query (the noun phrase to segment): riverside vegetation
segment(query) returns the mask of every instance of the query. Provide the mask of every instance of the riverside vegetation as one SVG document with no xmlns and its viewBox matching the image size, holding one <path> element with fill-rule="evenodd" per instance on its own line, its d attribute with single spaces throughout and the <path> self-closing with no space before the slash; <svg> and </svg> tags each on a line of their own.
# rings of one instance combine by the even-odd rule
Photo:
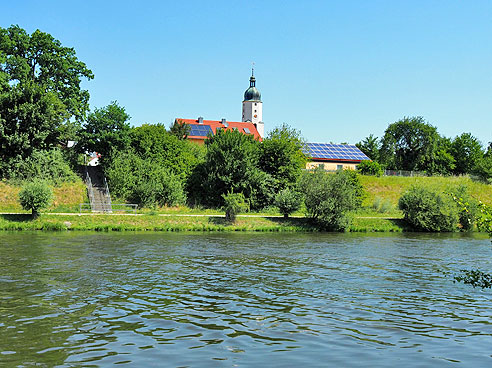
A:
<svg viewBox="0 0 492 368">
<path fill-rule="evenodd" d="M 474 199 L 487 203 L 490 196 L 490 181 L 492 177 L 492 144 L 486 150 L 479 141 L 467 132 L 453 139 L 444 137 L 421 117 L 406 117 L 389 125 L 381 140 L 371 135 L 356 145 L 374 161 L 361 164 L 361 174 L 345 171 L 329 174 L 318 170 L 312 173 L 303 171 L 308 157 L 302 152 L 305 142 L 300 132 L 284 124 L 269 131 L 261 142 L 237 131 L 220 131 L 206 139 L 204 147 L 187 141 L 188 127 L 177 120 L 169 129 L 159 123 L 131 127 L 127 111 L 115 101 L 103 107 L 89 111 L 89 92 L 81 88 L 82 79 L 93 79 L 92 71 L 76 57 L 75 50 L 64 46 L 50 35 L 38 30 L 30 34 L 17 25 L 5 29 L 0 27 L 0 172 L 0 204 L 5 212 L 21 209 L 17 203 L 20 187 L 43 180 L 53 188 L 53 202 L 47 212 L 74 212 L 86 196 L 84 186 L 76 172 L 87 157 L 87 152 L 97 152 L 101 155 L 100 162 L 115 202 L 135 203 L 149 215 L 142 216 L 155 225 L 152 214 L 164 211 L 172 212 L 227 213 L 227 224 L 212 221 L 211 226 L 242 227 L 235 222 L 254 221 L 236 217 L 238 213 L 247 209 L 252 213 L 283 215 L 284 219 L 264 226 L 344 231 L 401 231 L 408 228 L 430 231 L 468 230 L 473 228 L 479 206 Z M 63 219 L 63 226 L 51 218 L 37 218 L 29 225 L 4 216 L 2 228 L 76 228 L 75 222 L 91 229 L 89 222 L 99 223 L 102 217 L 73 220 Z M 459 177 L 403 178 L 379 177 L 384 167 L 399 170 L 416 170 L 434 175 L 476 175 L 482 183 Z M 407 190 L 413 191 L 416 202 L 426 198 L 429 215 L 424 224 L 408 201 L 400 198 Z M 41 210 L 39 192 L 36 198 L 23 196 L 24 207 L 35 215 Z M 449 200 L 454 194 L 467 199 L 469 213 L 461 211 L 457 203 Z M 442 227 L 435 208 L 445 203 L 448 213 L 440 213 L 447 225 Z M 149 228 L 121 220 L 121 228 Z M 48 194 L 42 202 L 46 207 L 50 201 Z M 63 202 L 62 195 L 69 195 L 71 199 Z M 66 149 L 68 141 L 77 143 Z M 307 215 L 307 220 L 296 217 Z M 121 218 L 113 216 L 115 223 Z M 425 191 L 415 188 L 425 186 Z"/>
<path fill-rule="evenodd" d="M 284 214 L 274 207 L 270 207 L 261 211 L 249 212 L 244 216 L 239 215 L 235 223 L 228 222 L 223 216 L 224 212 L 220 209 L 192 208 L 185 206 L 146 208 L 140 210 L 138 216 L 128 215 L 87 215 L 78 216 L 78 204 L 85 201 L 85 188 L 80 179 L 73 183 L 66 183 L 54 188 L 53 202 L 44 215 L 32 221 L 28 211 L 23 211 L 18 201 L 19 186 L 0 182 L 0 212 L 24 212 L 26 215 L 0 215 L 0 229 L 19 230 L 60 230 L 69 229 L 73 230 L 120 231 L 126 230 L 195 231 L 318 231 L 317 225 L 304 217 L 306 210 L 304 203 L 289 219 L 279 218 Z M 358 175 L 363 191 L 362 203 L 360 208 L 345 214 L 351 216 L 351 221 L 346 230 L 356 232 L 379 231 L 392 232 L 411 231 L 415 229 L 404 218 L 402 211 L 398 207 L 398 199 L 413 186 L 422 186 L 435 189 L 438 193 L 449 193 L 453 188 L 468 187 L 472 197 L 483 201 L 484 205 L 492 206 L 492 186 L 477 182 L 465 177 L 378 177 Z M 64 211 L 71 214 L 63 215 Z M 484 226 L 481 231 L 487 231 Z M 252 215 L 261 217 L 248 217 Z"/>
</svg>

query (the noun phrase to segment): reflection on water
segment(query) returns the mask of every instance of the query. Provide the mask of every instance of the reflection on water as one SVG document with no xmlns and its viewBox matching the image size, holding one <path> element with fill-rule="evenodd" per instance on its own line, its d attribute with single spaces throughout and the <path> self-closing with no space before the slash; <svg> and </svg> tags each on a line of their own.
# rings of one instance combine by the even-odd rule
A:
<svg viewBox="0 0 492 368">
<path fill-rule="evenodd" d="M 16 234 L 1 233 L 0 241 L 0 362 L 7 366 L 27 366 L 37 364 L 48 366 L 106 366 L 110 365 L 191 367 L 202 366 L 342 366 L 393 366 L 396 360 L 405 366 L 492 365 L 492 293 L 452 282 L 452 277 L 442 275 L 466 267 L 492 271 L 492 249 L 488 240 L 479 238 L 418 235 L 289 234 L 229 234 L 221 235 L 44 233 Z"/>
</svg>

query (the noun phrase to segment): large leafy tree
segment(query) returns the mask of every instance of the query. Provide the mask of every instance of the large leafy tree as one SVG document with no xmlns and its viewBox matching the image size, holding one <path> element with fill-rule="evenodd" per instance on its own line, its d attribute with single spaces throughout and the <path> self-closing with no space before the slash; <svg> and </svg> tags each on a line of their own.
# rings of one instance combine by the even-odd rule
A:
<svg viewBox="0 0 492 368">
<path fill-rule="evenodd" d="M 82 78 L 92 79 L 93 75 L 83 62 L 78 60 L 73 48 L 65 47 L 50 35 L 38 30 L 30 34 L 18 26 L 12 26 L 6 29 L 0 27 L 0 155 L 4 164 L 13 159 L 24 159 L 30 155 L 33 150 L 50 148 L 59 141 L 61 132 L 67 131 L 65 125 L 70 126 L 73 122 L 82 120 L 88 110 L 89 93 L 80 86 Z"/>
<path fill-rule="evenodd" d="M 480 141 L 470 133 L 462 133 L 462 134 L 454 138 L 450 146 L 450 152 L 454 158 L 456 165 L 453 173 L 458 175 L 471 173 L 483 157 L 483 148 Z"/>
<path fill-rule="evenodd" d="M 381 162 L 391 169 L 406 170 L 410 171 L 415 170 L 425 171 L 432 173 L 447 171 L 453 165 L 452 158 L 445 149 L 442 138 L 438 133 L 436 127 L 429 124 L 421 117 L 407 117 L 389 125 L 382 139 L 381 145 L 380 156 Z"/>
<path fill-rule="evenodd" d="M 204 163 L 197 167 L 191 180 L 194 184 L 190 193 L 192 198 L 203 204 L 214 206 L 220 206 L 224 204 L 223 196 L 230 192 L 243 194 L 250 203 L 252 208 L 260 208 L 273 200 L 273 180 L 271 176 L 258 168 L 259 150 L 259 142 L 255 140 L 252 135 L 246 135 L 236 131 L 219 131 L 213 136 L 206 140 L 207 150 Z"/>
<path fill-rule="evenodd" d="M 260 169 L 269 174 L 276 180 L 277 192 L 281 190 L 295 186 L 302 173 L 302 170 L 305 166 L 307 159 L 302 150 L 305 143 L 301 137 L 300 132 L 285 124 L 276 128 L 268 134 L 260 146 L 259 165 Z"/>
<path fill-rule="evenodd" d="M 130 117 L 126 112 L 124 107 L 118 105 L 115 100 L 108 105 L 102 108 L 96 109 L 88 115 L 87 120 L 80 134 L 80 140 L 78 144 L 79 149 L 85 150 L 91 152 L 97 152 L 101 154 L 103 162 L 107 162 L 112 151 L 125 151 L 130 145 L 130 136 L 131 128 L 128 121 Z"/>
</svg>

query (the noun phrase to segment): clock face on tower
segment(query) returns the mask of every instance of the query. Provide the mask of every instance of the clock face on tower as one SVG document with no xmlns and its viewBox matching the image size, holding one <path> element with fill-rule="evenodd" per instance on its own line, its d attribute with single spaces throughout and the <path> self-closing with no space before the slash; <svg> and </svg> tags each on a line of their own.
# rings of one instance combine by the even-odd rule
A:
<svg viewBox="0 0 492 368">
<path fill-rule="evenodd" d="M 257 118 L 257 115 L 255 113 L 254 118 Z"/>
</svg>

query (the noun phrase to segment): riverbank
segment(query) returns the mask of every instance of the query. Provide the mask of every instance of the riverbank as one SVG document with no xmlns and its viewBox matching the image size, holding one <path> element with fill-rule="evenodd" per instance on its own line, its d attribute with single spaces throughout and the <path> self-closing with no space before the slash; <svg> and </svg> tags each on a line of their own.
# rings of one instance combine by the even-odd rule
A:
<svg viewBox="0 0 492 368">
<path fill-rule="evenodd" d="M 96 231 L 167 231 L 174 232 L 187 231 L 192 232 L 196 231 L 209 232 L 213 231 L 222 232 L 315 232 L 320 230 L 304 217 L 295 217 L 286 219 L 282 217 L 270 216 L 253 216 L 249 215 L 239 216 L 236 222 L 232 224 L 226 221 L 224 216 L 214 215 L 120 215 L 116 214 L 110 215 L 45 214 L 33 220 L 29 214 L 2 214 L 0 218 L 0 230 L 15 231 L 32 231 L 36 230 L 59 231 L 75 230 Z M 352 223 L 348 230 L 352 232 L 397 232 L 408 231 L 403 220 L 396 218 L 358 217 L 353 219 Z"/>
</svg>

